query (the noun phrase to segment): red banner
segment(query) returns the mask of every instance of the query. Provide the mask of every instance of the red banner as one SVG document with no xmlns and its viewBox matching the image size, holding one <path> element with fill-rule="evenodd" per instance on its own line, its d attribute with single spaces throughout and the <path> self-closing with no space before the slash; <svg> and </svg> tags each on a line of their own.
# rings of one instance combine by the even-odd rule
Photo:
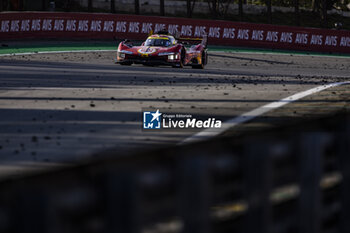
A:
<svg viewBox="0 0 350 233">
<path fill-rule="evenodd" d="M 182 37 L 201 37 L 206 34 L 208 35 L 208 44 L 277 49 L 298 50 L 322 52 L 350 53 L 350 32 L 343 30 L 326 30 L 309 28 L 243 23 L 215 20 L 201 20 L 180 18 L 129 15 L 109 14 L 67 13 L 41 13 L 0 13 L 0 39 L 51 38 L 80 38 L 93 39 L 110 38 L 114 37 L 140 40 L 144 40 L 150 31 L 168 30 L 171 33 L 179 32 Z"/>
</svg>

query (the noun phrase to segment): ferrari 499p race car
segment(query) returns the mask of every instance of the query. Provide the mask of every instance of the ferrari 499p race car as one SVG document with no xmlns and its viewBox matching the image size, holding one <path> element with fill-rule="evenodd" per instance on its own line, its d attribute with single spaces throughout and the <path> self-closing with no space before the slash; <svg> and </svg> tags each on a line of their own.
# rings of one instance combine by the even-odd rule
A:
<svg viewBox="0 0 350 233">
<path fill-rule="evenodd" d="M 207 38 L 195 39 L 188 38 L 184 39 L 178 38 L 177 40 L 174 36 L 170 35 L 166 32 L 158 32 L 158 33 L 150 35 L 141 46 L 133 46 L 127 39 L 119 44 L 117 54 L 117 63 L 123 65 L 140 64 L 152 66 L 159 65 L 169 65 L 175 67 L 183 68 L 183 66 L 192 66 L 192 68 L 196 68 L 203 69 L 207 63 L 208 59 L 206 44 L 207 42 Z M 200 41 L 198 45 L 193 45 L 187 48 L 184 44 L 189 44 L 190 41 Z"/>
</svg>

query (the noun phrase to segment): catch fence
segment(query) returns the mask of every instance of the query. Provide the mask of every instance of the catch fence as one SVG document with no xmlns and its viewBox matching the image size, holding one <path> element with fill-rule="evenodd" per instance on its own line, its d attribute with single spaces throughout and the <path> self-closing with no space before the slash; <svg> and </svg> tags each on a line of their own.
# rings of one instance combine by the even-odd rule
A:
<svg viewBox="0 0 350 233">
<path fill-rule="evenodd" d="M 80 232 L 113 232 L 130 233 L 143 232 L 147 233 L 164 232 L 206 233 L 213 232 L 275 233 L 290 232 L 310 233 L 329 232 L 350 232 L 349 214 L 350 204 L 350 117 L 342 115 L 335 118 L 317 121 L 316 127 L 308 123 L 300 125 L 291 132 L 283 128 L 278 131 L 264 132 L 238 139 L 230 137 L 194 144 L 169 148 L 128 156 L 118 157 L 118 152 L 110 152 L 108 159 L 58 171 L 0 182 L 0 232 L 36 233 L 51 232 L 75 233 Z"/>
</svg>

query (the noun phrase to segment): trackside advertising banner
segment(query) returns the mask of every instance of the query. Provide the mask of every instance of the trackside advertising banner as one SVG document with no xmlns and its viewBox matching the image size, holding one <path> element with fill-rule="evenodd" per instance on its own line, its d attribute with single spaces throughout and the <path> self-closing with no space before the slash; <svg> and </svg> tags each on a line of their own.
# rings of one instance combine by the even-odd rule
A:
<svg viewBox="0 0 350 233">
<path fill-rule="evenodd" d="M 201 20 L 180 18 L 129 15 L 107 14 L 67 13 L 49 13 L 30 12 L 26 13 L 0 13 L 0 40 L 13 39 L 38 38 L 77 38 L 96 39 L 116 37 L 122 39 L 131 39 L 144 40 L 150 31 L 168 30 L 171 33 L 180 32 L 182 37 L 201 37 L 206 34 L 208 35 L 208 44 L 236 46 L 254 47 L 276 49 L 299 50 L 322 52 L 350 53 L 350 31 L 340 30 L 327 30 L 307 28 L 244 23 L 215 20 Z"/>
</svg>

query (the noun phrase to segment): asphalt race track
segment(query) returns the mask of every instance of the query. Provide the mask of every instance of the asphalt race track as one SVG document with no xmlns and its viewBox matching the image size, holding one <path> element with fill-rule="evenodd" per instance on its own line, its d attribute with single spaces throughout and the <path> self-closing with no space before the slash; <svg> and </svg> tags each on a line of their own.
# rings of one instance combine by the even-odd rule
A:
<svg viewBox="0 0 350 233">
<path fill-rule="evenodd" d="M 182 69 L 163 67 L 146 67 L 141 65 L 123 66 L 114 64 L 115 52 L 83 52 L 79 53 L 40 54 L 0 57 L 0 175 L 16 174 L 24 168 L 35 168 L 53 164 L 78 161 L 89 157 L 97 152 L 113 148 L 116 154 L 175 144 L 196 133 L 190 130 L 176 131 L 142 131 L 142 109 L 150 108 L 161 109 L 189 114 L 196 114 L 225 120 L 242 114 L 265 104 L 324 84 L 350 80 L 350 57 L 269 54 L 209 52 L 209 65 L 203 70 L 193 69 L 189 67 Z M 311 98 L 332 98 L 332 105 L 341 108 L 348 107 L 349 103 L 343 100 L 344 96 L 349 94 L 349 86 L 323 92 Z M 295 110 L 290 113 L 296 117 L 304 117 L 309 114 L 319 111 L 322 106 L 314 100 L 311 107 L 304 108 L 301 114 L 296 114 Z M 278 113 L 282 115 L 289 114 L 290 108 L 288 112 Z"/>
</svg>

